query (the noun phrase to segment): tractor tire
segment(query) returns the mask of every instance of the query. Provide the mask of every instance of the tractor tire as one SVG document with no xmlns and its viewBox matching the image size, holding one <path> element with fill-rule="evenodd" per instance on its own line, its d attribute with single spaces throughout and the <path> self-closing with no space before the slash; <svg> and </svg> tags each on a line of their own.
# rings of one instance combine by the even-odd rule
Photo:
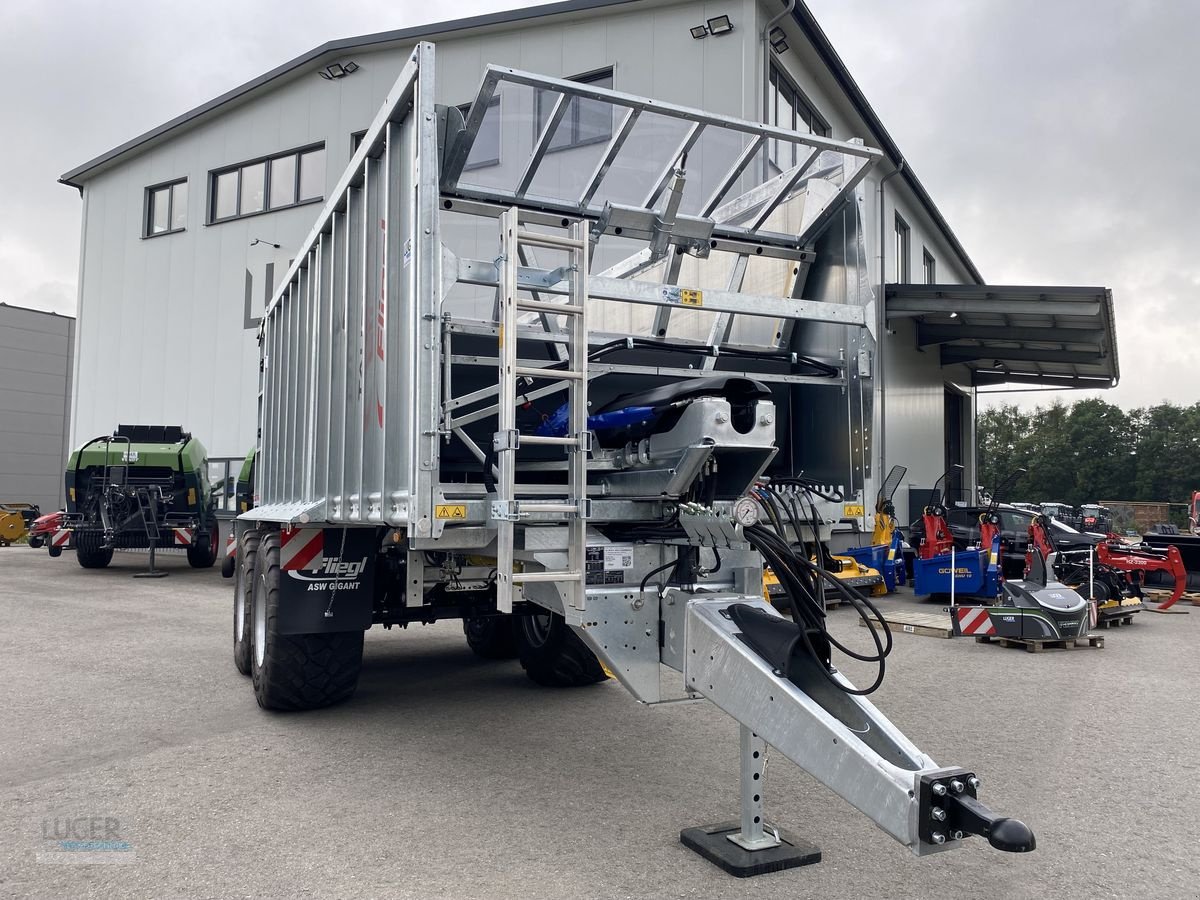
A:
<svg viewBox="0 0 1200 900">
<path fill-rule="evenodd" d="M 262 535 L 257 551 L 252 597 L 251 631 L 253 644 L 251 659 L 254 690 L 258 704 L 264 709 L 284 711 L 316 709 L 341 702 L 352 696 L 357 687 L 362 662 L 364 631 L 300 634 L 280 634 L 277 628 L 280 587 L 280 548 L 278 532 L 268 532 Z"/>
<path fill-rule="evenodd" d="M 34 549 L 40 549 L 43 545 L 45 539 L 41 536 L 30 536 L 27 541 L 29 546 Z"/>
<path fill-rule="evenodd" d="M 235 666 L 240 673 L 247 676 L 252 674 L 251 660 L 253 653 L 252 616 L 253 589 L 255 581 L 255 568 L 260 539 L 258 531 L 248 530 L 243 533 L 237 553 L 231 558 L 235 562 L 233 610 L 234 616 L 233 654 Z"/>
<path fill-rule="evenodd" d="M 112 548 L 104 548 L 102 536 L 98 532 L 78 531 L 75 533 L 77 561 L 82 568 L 89 569 L 105 568 L 110 564 L 114 552 Z"/>
<path fill-rule="evenodd" d="M 194 543 L 188 546 L 186 552 L 189 565 L 193 568 L 209 568 L 214 565 L 219 554 L 219 539 L 220 533 L 219 524 L 215 518 L 210 515 L 209 520 L 209 532 L 198 531 Z"/>
<path fill-rule="evenodd" d="M 517 657 L 517 645 L 516 626 L 512 615 L 496 615 L 494 616 L 471 617 L 463 619 L 463 628 L 468 645 L 475 655 L 483 659 L 496 660 L 511 659 Z"/>
<path fill-rule="evenodd" d="M 48 547 L 48 553 L 51 558 L 56 558 L 62 555 L 63 550 L 61 546 L 55 546 L 51 545 L 53 546 Z"/>
<path fill-rule="evenodd" d="M 543 612 L 538 614 L 519 617 L 515 629 L 517 640 L 518 657 L 528 677 L 537 684 L 550 687 L 578 687 L 602 682 L 608 677 L 596 656 L 592 652 L 557 613 Z"/>
</svg>

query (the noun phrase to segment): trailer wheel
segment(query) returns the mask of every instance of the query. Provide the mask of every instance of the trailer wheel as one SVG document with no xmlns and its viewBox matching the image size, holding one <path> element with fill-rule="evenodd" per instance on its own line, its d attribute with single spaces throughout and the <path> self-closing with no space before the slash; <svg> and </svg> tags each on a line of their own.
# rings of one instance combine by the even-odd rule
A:
<svg viewBox="0 0 1200 900">
<path fill-rule="evenodd" d="M 598 659 L 557 613 L 544 612 L 520 617 L 516 629 L 518 655 L 522 666 L 530 679 L 543 686 L 566 687 L 590 685 L 606 680 L 607 676 Z"/>
<path fill-rule="evenodd" d="M 517 644 L 516 627 L 512 615 L 496 615 L 465 618 L 463 622 L 463 628 L 469 648 L 479 657 L 485 659 L 511 659 L 517 656 Z"/>
<path fill-rule="evenodd" d="M 47 548 L 50 558 L 56 558 L 62 555 L 62 546 L 57 546 L 52 545 Z"/>
<path fill-rule="evenodd" d="M 94 569 L 107 567 L 113 558 L 113 549 L 103 547 L 103 540 L 100 533 L 92 531 L 77 531 L 75 535 L 77 560 L 80 566 L 86 569 Z"/>
<path fill-rule="evenodd" d="M 251 604 L 251 622 L 253 645 L 251 657 L 253 683 L 257 701 L 262 708 L 272 710 L 302 710 L 319 708 L 341 702 L 352 696 L 357 686 L 362 661 L 364 632 L 360 631 L 320 634 L 282 634 L 277 631 L 278 608 L 280 593 L 280 554 L 278 532 L 269 532 L 262 535 L 257 552 Z"/>
<path fill-rule="evenodd" d="M 219 525 L 216 519 L 210 515 L 209 520 L 210 531 L 206 534 L 202 532 L 197 534 L 197 540 L 187 547 L 187 557 L 189 564 L 192 568 L 209 568 L 213 566 L 219 554 Z"/>
<path fill-rule="evenodd" d="M 27 540 L 28 546 L 34 549 L 39 549 L 43 546 L 44 538 L 40 536 L 30 536 Z"/>
<path fill-rule="evenodd" d="M 235 666 L 240 673 L 248 676 L 252 675 L 251 659 L 253 651 L 253 640 L 251 631 L 253 592 L 255 581 L 255 565 L 261 535 L 256 531 L 248 530 L 243 533 L 238 551 L 233 558 L 234 564 L 234 646 L 233 651 Z"/>
</svg>

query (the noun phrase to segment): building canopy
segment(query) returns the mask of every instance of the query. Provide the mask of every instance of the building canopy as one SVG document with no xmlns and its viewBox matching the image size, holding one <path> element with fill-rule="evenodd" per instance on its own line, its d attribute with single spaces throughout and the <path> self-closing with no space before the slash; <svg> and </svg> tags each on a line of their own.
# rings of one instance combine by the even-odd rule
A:
<svg viewBox="0 0 1200 900">
<path fill-rule="evenodd" d="M 1119 370 L 1111 290 L 1101 287 L 888 284 L 885 291 L 888 322 L 906 318 L 915 319 L 917 346 L 938 350 L 942 366 L 965 365 L 970 371 L 973 386 L 1013 383 L 1072 388 L 1108 388 L 1118 384 Z"/>
</svg>

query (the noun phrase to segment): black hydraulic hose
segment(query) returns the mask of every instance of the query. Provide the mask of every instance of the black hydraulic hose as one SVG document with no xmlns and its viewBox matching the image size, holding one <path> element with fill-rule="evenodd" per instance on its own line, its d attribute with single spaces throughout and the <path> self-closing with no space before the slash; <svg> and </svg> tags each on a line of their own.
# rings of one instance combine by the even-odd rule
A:
<svg viewBox="0 0 1200 900">
<path fill-rule="evenodd" d="M 745 538 L 769 563 L 786 589 L 797 591 L 791 598 L 793 617 L 801 627 L 801 637 L 808 652 L 819 663 L 818 667 L 829 682 L 848 694 L 865 695 L 876 690 L 882 682 L 886 671 L 885 659 L 893 647 L 891 632 L 878 609 L 861 593 L 841 583 L 831 574 L 822 570 L 793 551 L 784 540 L 764 527 L 756 525 L 744 529 Z M 851 650 L 828 634 L 823 606 L 817 598 L 817 591 L 823 591 L 822 580 L 827 581 L 839 595 L 851 603 L 867 625 L 876 649 L 875 654 L 866 654 Z M 833 677 L 809 636 L 809 630 L 818 631 L 830 646 L 857 660 L 876 663 L 878 667 L 877 676 L 869 686 L 861 689 L 848 687 Z M 876 623 L 883 629 L 882 640 Z"/>
<path fill-rule="evenodd" d="M 678 568 L 679 562 L 678 556 L 675 560 L 669 561 L 663 565 L 652 570 L 646 574 L 641 583 L 639 589 L 640 593 L 644 594 L 649 580 L 655 575 L 669 568 L 672 568 L 672 573 L 667 579 L 667 584 L 674 576 L 674 568 Z"/>
</svg>

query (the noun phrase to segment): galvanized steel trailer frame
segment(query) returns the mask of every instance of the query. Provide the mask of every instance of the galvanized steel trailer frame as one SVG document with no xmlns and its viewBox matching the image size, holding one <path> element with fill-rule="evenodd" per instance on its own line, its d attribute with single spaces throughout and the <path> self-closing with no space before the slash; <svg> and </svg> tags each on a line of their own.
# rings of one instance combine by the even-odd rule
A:
<svg viewBox="0 0 1200 900">
<path fill-rule="evenodd" d="M 516 359 L 517 339 L 547 343 L 580 388 L 576 400 L 586 398 L 588 379 L 611 371 L 685 378 L 712 375 L 712 368 L 604 364 L 587 361 L 587 327 L 562 329 L 553 321 L 567 311 L 554 298 L 582 307 L 603 299 L 654 306 L 656 333 L 683 307 L 694 286 L 676 284 L 684 254 L 735 253 L 726 289 L 703 289 L 703 309 L 716 314 L 706 342 L 714 357 L 727 345 L 734 315 L 867 327 L 863 307 L 803 300 L 804 273 L 813 260 L 813 239 L 844 204 L 880 152 L 857 143 L 800 134 L 564 80 L 489 65 L 461 131 L 453 115 L 435 105 L 432 44 L 417 45 L 264 314 L 255 508 L 242 521 L 288 526 L 367 527 L 405 533 L 410 549 L 407 605 L 425 604 L 427 577 L 422 550 L 458 550 L 504 557 L 507 550 L 523 563 L 525 599 L 562 615 L 623 683 L 642 702 L 658 702 L 660 665 L 681 671 L 689 697 L 707 697 L 743 724 L 743 780 L 749 784 L 757 765 L 751 754 L 766 740 L 861 810 L 917 855 L 955 847 L 954 832 L 930 832 L 930 785 L 974 795 L 974 781 L 961 769 L 940 769 L 865 699 L 786 680 L 743 642 L 725 612 L 733 602 L 754 606 L 777 617 L 761 596 L 761 558 L 744 541 L 727 502 L 680 516 L 692 544 L 721 547 L 729 562 L 720 582 L 641 593 L 628 585 L 587 586 L 579 576 L 579 540 L 604 540 L 593 527 L 604 522 L 662 522 L 679 498 L 595 494 L 589 481 L 592 472 L 618 464 L 600 452 L 567 485 L 514 486 L 513 371 L 535 377 L 545 361 Z M 502 84 L 549 92 L 557 96 L 513 190 L 484 189 L 461 180 L 475 138 Z M 534 196 L 530 189 L 571 101 L 609 103 L 621 115 L 583 191 L 574 199 Z M 596 200 L 638 119 L 655 114 L 688 124 L 640 207 Z M 745 141 L 731 166 L 693 217 L 679 213 L 684 159 L 706 130 L 723 129 Z M 439 472 L 442 442 L 460 439 L 485 466 L 492 458 L 463 429 L 488 418 L 498 419 L 493 450 L 500 487 L 444 480 Z M 510 232 L 499 259 L 459 259 L 442 241 L 444 211 L 492 218 Z M 770 141 L 799 145 L 804 163 L 727 201 L 755 157 Z M 740 292 L 747 259 L 763 256 L 794 260 L 796 276 L 788 296 Z M 804 185 L 832 178 L 837 187 L 807 212 L 800 234 L 763 230 L 775 210 Z M 441 302 L 453 285 L 461 283 L 497 288 L 496 312 L 490 319 L 446 315 Z M 640 238 L 649 245 L 604 273 L 587 272 L 588 244 L 608 235 Z M 759 793 L 744 795 L 741 843 L 745 848 L 773 843 L 762 827 Z M 455 372 L 470 366 L 496 366 L 498 384 L 454 397 L 450 388 Z M 528 242 L 577 254 L 566 268 L 538 268 L 511 230 L 523 228 Z M 751 375 L 775 384 L 846 386 L 848 364 L 830 359 L 838 378 L 794 374 Z M 578 402 L 567 438 L 558 442 L 582 460 L 591 445 Z M 455 354 L 455 336 L 497 337 L 496 356 Z M 637 574 L 658 563 L 666 548 L 638 545 Z M 539 324 L 517 324 L 507 300 L 524 293 L 520 309 L 539 312 Z M 573 389 L 563 383 L 523 391 L 525 399 Z M 520 504 L 572 494 L 523 516 Z M 662 261 L 665 273 L 659 282 L 635 277 Z"/>
</svg>

